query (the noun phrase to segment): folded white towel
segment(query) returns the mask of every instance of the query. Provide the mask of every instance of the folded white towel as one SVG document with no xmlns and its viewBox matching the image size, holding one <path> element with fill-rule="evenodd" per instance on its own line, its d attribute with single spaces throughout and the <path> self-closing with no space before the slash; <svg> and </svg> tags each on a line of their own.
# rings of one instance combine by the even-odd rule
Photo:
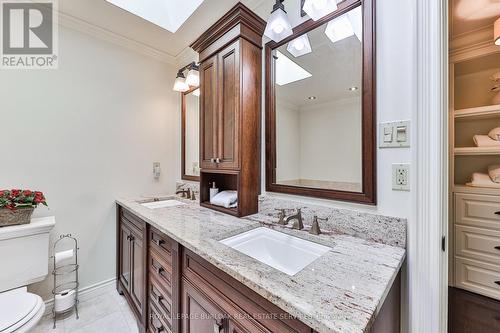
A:
<svg viewBox="0 0 500 333">
<path fill-rule="evenodd" d="M 490 177 L 492 181 L 496 183 L 500 183 L 500 165 L 492 165 L 488 167 L 488 172 Z"/>
<path fill-rule="evenodd" d="M 237 191 L 222 191 L 213 197 L 210 201 L 211 204 L 224 207 L 227 208 L 232 208 L 237 207 L 237 199 L 238 201 Z"/>
<path fill-rule="evenodd" d="M 493 182 L 488 174 L 480 173 L 473 173 L 471 182 L 466 184 L 467 186 L 478 187 L 499 188 L 500 188 L 500 183 L 497 183 Z"/>
<path fill-rule="evenodd" d="M 477 147 L 493 147 L 497 146 L 500 147 L 500 141 L 495 140 L 491 139 L 488 135 L 474 135 L 473 140 Z"/>
<path fill-rule="evenodd" d="M 498 127 L 491 130 L 488 135 L 491 139 L 496 141 L 500 141 L 500 127 Z"/>
</svg>

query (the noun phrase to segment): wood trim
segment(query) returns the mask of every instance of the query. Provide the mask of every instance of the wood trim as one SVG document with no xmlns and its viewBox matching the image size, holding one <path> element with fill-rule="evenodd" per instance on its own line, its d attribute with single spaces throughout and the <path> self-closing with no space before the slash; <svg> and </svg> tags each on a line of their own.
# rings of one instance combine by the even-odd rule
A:
<svg viewBox="0 0 500 333">
<path fill-rule="evenodd" d="M 261 49 L 261 35 L 262 37 L 266 25 L 265 21 L 247 7 L 240 2 L 239 2 L 231 9 L 194 42 L 189 46 L 199 53 L 206 49 L 212 44 L 219 40 L 224 41 L 224 45 L 218 45 L 214 52 L 231 43 L 235 38 L 240 37 L 247 39 Z M 238 25 L 242 25 L 247 28 L 240 28 L 238 32 L 234 34 L 234 38 L 231 39 L 223 38 L 225 34 Z M 202 61 L 214 53 L 205 53 L 202 59 L 200 56 L 200 61 Z"/>
<path fill-rule="evenodd" d="M 185 172 L 185 167 L 186 145 L 186 96 L 194 91 L 200 87 L 195 87 L 185 92 L 181 93 L 181 180 L 197 181 L 201 181 L 199 176 L 187 175 Z M 200 167 L 201 169 L 201 164 Z"/>
<path fill-rule="evenodd" d="M 271 41 L 265 45 L 266 99 L 266 190 L 270 192 L 277 192 L 353 202 L 372 205 L 376 204 L 376 86 L 376 71 L 375 0 L 346 0 L 340 3 L 337 10 L 317 21 L 309 20 L 301 24 L 293 29 L 293 34 L 278 43 Z M 273 66 L 272 51 L 301 35 L 314 29 L 341 15 L 361 5 L 363 6 L 363 89 L 362 130 L 363 134 L 362 143 L 362 175 L 363 183 L 361 192 L 353 192 L 276 184 L 276 121 L 275 98 L 275 80 Z"/>
</svg>

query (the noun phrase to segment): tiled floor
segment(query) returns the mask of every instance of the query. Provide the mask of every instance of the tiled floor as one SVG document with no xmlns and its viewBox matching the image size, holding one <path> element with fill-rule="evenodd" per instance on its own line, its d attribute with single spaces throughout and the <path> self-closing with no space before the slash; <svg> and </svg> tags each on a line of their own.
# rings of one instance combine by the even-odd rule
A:
<svg viewBox="0 0 500 333">
<path fill-rule="evenodd" d="M 128 306 L 124 297 L 119 295 L 115 290 L 109 290 L 106 293 L 80 303 L 79 308 L 80 317 L 77 321 L 74 314 L 57 321 L 56 329 L 53 329 L 53 323 L 51 315 L 45 316 L 40 322 L 37 327 L 34 328 L 33 333 L 45 333 L 49 332 L 56 333 L 100 333 L 104 332 L 137 333 L 138 331 L 135 319 L 133 314 Z"/>
</svg>

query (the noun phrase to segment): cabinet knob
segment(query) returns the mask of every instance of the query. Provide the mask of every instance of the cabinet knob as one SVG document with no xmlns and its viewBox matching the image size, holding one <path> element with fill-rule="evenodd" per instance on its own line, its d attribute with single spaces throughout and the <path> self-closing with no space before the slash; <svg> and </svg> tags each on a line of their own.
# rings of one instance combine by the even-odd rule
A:
<svg viewBox="0 0 500 333">
<path fill-rule="evenodd" d="M 215 164 L 216 160 L 215 158 L 211 158 L 210 160 L 213 164 L 214 162 Z"/>
<path fill-rule="evenodd" d="M 128 235 L 127 238 L 127 240 L 132 241 L 135 239 L 132 235 Z"/>
<path fill-rule="evenodd" d="M 220 158 L 216 158 L 215 161 L 217 163 L 221 163 L 221 159 Z"/>
<path fill-rule="evenodd" d="M 163 271 L 164 273 L 164 268 L 160 266 L 160 267 L 157 268 L 157 274 L 162 275 Z"/>
</svg>

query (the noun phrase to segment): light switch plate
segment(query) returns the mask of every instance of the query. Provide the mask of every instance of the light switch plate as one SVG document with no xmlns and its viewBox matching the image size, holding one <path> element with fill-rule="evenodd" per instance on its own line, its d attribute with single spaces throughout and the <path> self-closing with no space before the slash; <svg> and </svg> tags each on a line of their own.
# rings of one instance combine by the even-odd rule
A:
<svg viewBox="0 0 500 333">
<path fill-rule="evenodd" d="M 410 164 L 392 164 L 392 186 L 393 190 L 402 191 L 410 191 Z"/>
<path fill-rule="evenodd" d="M 410 147 L 410 138 L 411 134 L 410 129 L 410 121 L 398 121 L 394 122 L 380 123 L 379 126 L 379 148 L 405 148 Z"/>
</svg>

